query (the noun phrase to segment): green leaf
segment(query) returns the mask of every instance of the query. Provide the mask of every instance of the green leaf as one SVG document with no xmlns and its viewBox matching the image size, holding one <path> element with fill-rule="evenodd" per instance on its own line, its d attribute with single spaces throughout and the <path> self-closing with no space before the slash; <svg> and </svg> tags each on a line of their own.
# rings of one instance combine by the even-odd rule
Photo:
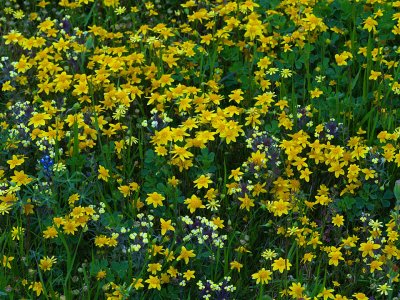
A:
<svg viewBox="0 0 400 300">
<path fill-rule="evenodd" d="M 395 183 L 394 192 L 395 198 L 396 196 L 397 201 L 400 201 L 400 180 L 398 180 Z"/>
<path fill-rule="evenodd" d="M 129 266 L 128 261 L 123 261 L 121 262 L 113 262 L 111 263 L 111 267 L 112 271 L 116 273 L 119 276 L 117 277 L 123 278 L 126 276 L 128 269 Z"/>
<path fill-rule="evenodd" d="M 385 190 L 385 192 L 383 196 L 381 197 L 385 200 L 389 200 L 394 198 L 395 196 L 395 194 L 390 190 Z"/>
</svg>

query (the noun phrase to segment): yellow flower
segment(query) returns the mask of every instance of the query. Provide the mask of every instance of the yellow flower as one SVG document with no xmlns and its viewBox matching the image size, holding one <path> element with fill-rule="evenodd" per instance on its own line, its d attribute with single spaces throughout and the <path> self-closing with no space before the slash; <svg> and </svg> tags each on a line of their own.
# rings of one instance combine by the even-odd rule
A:
<svg viewBox="0 0 400 300">
<path fill-rule="evenodd" d="M 2 263 L 3 267 L 7 267 L 7 268 L 11 269 L 11 265 L 10 262 L 14 260 L 14 257 L 10 256 L 8 257 L 4 255 L 3 254 L 3 259 Z"/>
<path fill-rule="evenodd" d="M 24 159 L 23 157 L 19 158 L 17 157 L 19 156 L 13 155 L 11 160 L 7 160 L 7 162 L 10 166 L 10 169 L 14 169 L 15 167 L 20 165 L 24 163 Z"/>
<path fill-rule="evenodd" d="M 288 270 L 290 270 L 290 268 L 292 265 L 289 261 L 288 259 L 278 258 L 280 259 L 274 260 L 274 261 L 272 265 L 273 269 L 273 271 L 278 270 L 279 270 L 280 273 L 283 273 L 285 269 Z"/>
<path fill-rule="evenodd" d="M 129 186 L 127 185 L 121 185 L 123 186 L 119 186 L 118 189 L 123 195 L 124 197 L 128 197 L 129 196 L 131 191 Z"/>
<path fill-rule="evenodd" d="M 187 206 L 191 213 L 193 213 L 197 210 L 195 209 L 204 208 L 205 208 L 205 205 L 203 205 L 202 200 L 195 195 L 192 195 L 191 198 L 189 198 L 185 199 L 184 203 L 188 205 Z"/>
<path fill-rule="evenodd" d="M 303 292 L 305 289 L 306 288 L 302 286 L 301 283 L 296 283 L 294 281 L 289 289 L 289 295 L 293 297 L 291 298 L 298 299 L 303 297 Z"/>
<path fill-rule="evenodd" d="M 302 259 L 301 260 L 302 263 L 309 262 L 311 262 L 315 256 L 315 255 L 310 252 L 308 252 L 304 254 Z"/>
<path fill-rule="evenodd" d="M 334 289 L 327 289 L 324 287 L 323 291 L 322 291 L 316 296 L 319 297 L 323 297 L 324 300 L 330 299 L 334 299 L 334 295 L 331 293 L 334 292 Z"/>
<path fill-rule="evenodd" d="M 378 24 L 378 22 L 372 18 L 370 17 L 368 17 L 364 22 L 364 24 L 363 29 L 367 29 L 369 33 L 370 32 L 372 31 L 375 32 L 376 32 L 376 27 Z"/>
<path fill-rule="evenodd" d="M 285 200 L 281 199 L 278 201 L 273 201 L 271 207 L 271 211 L 273 212 L 274 216 L 282 216 L 284 213 L 285 215 L 289 213 L 289 209 L 290 203 L 287 201 L 283 201 Z"/>
<path fill-rule="evenodd" d="M 11 176 L 12 181 L 18 185 L 16 186 L 26 185 L 30 183 L 33 179 L 29 177 L 28 176 L 28 175 L 23 172 L 25 171 L 16 171 L 15 169 L 14 174 L 14 176 Z"/>
<path fill-rule="evenodd" d="M 376 270 L 382 270 L 381 266 L 383 265 L 383 262 L 375 260 L 374 260 L 369 264 L 370 266 L 370 272 L 372 273 Z"/>
<path fill-rule="evenodd" d="M 336 214 L 335 217 L 332 218 L 332 224 L 335 226 L 339 227 L 343 226 L 344 222 L 344 217 L 342 215 Z"/>
<path fill-rule="evenodd" d="M 97 272 L 96 277 L 96 278 L 98 281 L 103 279 L 105 278 L 107 273 L 106 272 L 105 270 L 101 270 Z"/>
<path fill-rule="evenodd" d="M 20 238 L 25 231 L 25 229 L 21 227 L 17 226 L 18 227 L 13 227 L 12 232 L 11 230 L 12 235 L 12 239 L 14 240 L 17 239 L 15 240 L 20 240 Z"/>
<path fill-rule="evenodd" d="M 339 260 L 344 260 L 344 259 L 340 250 L 340 248 L 335 248 L 337 247 L 332 246 L 328 255 L 330 259 L 329 260 L 329 265 L 331 265 L 338 266 L 339 262 Z"/>
<path fill-rule="evenodd" d="M 36 128 L 40 126 L 45 125 L 45 120 L 47 120 L 51 119 L 51 116 L 49 114 L 45 113 L 35 113 L 30 119 L 28 123 L 28 125 L 33 125 L 35 129 Z"/>
<path fill-rule="evenodd" d="M 42 293 L 43 289 L 41 282 L 33 282 L 29 287 L 29 289 L 32 289 L 35 293 L 36 291 L 37 298 Z"/>
<path fill-rule="evenodd" d="M 231 270 L 236 269 L 239 273 L 240 271 L 243 266 L 244 265 L 236 261 L 232 261 L 230 264 L 230 268 Z"/>
<path fill-rule="evenodd" d="M 184 160 L 191 158 L 189 157 L 193 157 L 193 155 L 191 152 L 187 151 L 185 146 L 183 147 L 179 147 L 181 146 L 174 145 L 174 149 L 169 152 L 172 154 L 173 154 L 173 158 L 177 158 L 182 161 L 186 161 Z"/>
<path fill-rule="evenodd" d="M 371 70 L 371 73 L 369 77 L 369 80 L 377 80 L 378 78 L 382 73 L 378 71 Z"/>
<path fill-rule="evenodd" d="M 143 280 L 142 278 L 138 278 L 138 279 L 133 278 L 132 284 L 130 284 L 134 286 L 133 287 L 137 290 L 144 287 L 143 282 L 142 284 Z"/>
<path fill-rule="evenodd" d="M 240 209 L 247 209 L 245 210 L 250 211 L 250 208 L 255 206 L 254 204 L 254 200 L 248 197 L 247 193 L 243 196 L 245 197 L 238 197 L 238 200 L 241 202 Z"/>
<path fill-rule="evenodd" d="M 214 217 L 213 219 L 212 217 L 212 222 L 219 228 L 221 229 L 225 227 L 224 223 L 223 225 L 224 221 L 225 220 L 220 219 L 220 217 Z"/>
<path fill-rule="evenodd" d="M 114 7 L 119 5 L 119 0 L 103 0 L 105 6 L 108 7 Z"/>
<path fill-rule="evenodd" d="M 315 90 L 310 91 L 310 93 L 311 99 L 316 98 L 318 98 L 321 94 L 322 96 L 323 92 L 317 88 L 313 89 Z"/>
<path fill-rule="evenodd" d="M 338 65 L 339 66 L 343 66 L 347 65 L 347 60 L 346 62 L 347 57 L 342 54 L 335 54 L 335 60 Z"/>
<path fill-rule="evenodd" d="M 107 182 L 109 177 L 110 177 L 109 172 L 107 169 L 100 165 L 98 169 L 98 174 L 99 172 L 98 179 L 99 179 L 103 180 Z"/>
<path fill-rule="evenodd" d="M 253 274 L 252 275 L 252 279 L 256 279 L 256 284 L 260 284 L 258 283 L 264 284 L 268 284 L 269 280 L 271 280 L 271 278 L 272 272 L 269 270 L 265 270 L 265 268 L 263 268 L 257 272 Z"/>
<path fill-rule="evenodd" d="M 63 225 L 64 232 L 67 234 L 69 234 L 74 235 L 77 230 L 78 225 L 76 224 L 74 220 L 67 220 Z"/>
<path fill-rule="evenodd" d="M 147 194 L 146 202 L 149 206 L 150 205 L 152 204 L 154 207 L 155 208 L 158 206 L 163 206 L 163 205 L 162 201 L 165 200 L 165 197 L 160 194 L 156 192 L 154 192 L 150 194 Z"/>
<path fill-rule="evenodd" d="M 307 182 L 311 181 L 310 180 L 309 176 L 314 172 L 311 172 L 308 168 L 304 168 L 306 169 L 299 171 L 301 172 L 300 179 L 304 179 Z"/>
<path fill-rule="evenodd" d="M 97 247 L 101 248 L 107 245 L 108 245 L 108 244 L 110 240 L 107 236 L 103 235 L 100 235 L 95 237 L 95 241 L 94 242 Z"/>
<path fill-rule="evenodd" d="M 374 250 L 376 250 L 380 248 L 381 246 L 378 244 L 376 244 L 372 241 L 368 241 L 365 243 L 361 243 L 359 249 L 359 251 L 362 251 L 362 257 L 366 257 L 368 255 L 372 257 L 374 257 L 373 249 Z"/>
<path fill-rule="evenodd" d="M 160 218 L 161 228 L 161 234 L 164 235 L 165 235 L 167 231 L 174 231 L 175 229 L 171 224 L 172 221 L 170 220 L 167 221 L 162 218 Z"/>
<path fill-rule="evenodd" d="M 5 202 L 0 202 L 0 213 L 1 215 L 8 214 L 12 207 L 12 204 Z"/>
<path fill-rule="evenodd" d="M 212 181 L 209 176 L 202 175 L 197 179 L 192 182 L 195 183 L 195 187 L 198 189 L 204 188 L 208 188 L 208 184 L 211 183 L 212 183 Z"/>
<path fill-rule="evenodd" d="M 168 179 L 168 184 L 174 187 L 175 187 L 181 182 L 174 176 L 172 176 L 172 177 Z"/>
<path fill-rule="evenodd" d="M 68 198 L 68 202 L 70 206 L 73 206 L 75 202 L 79 200 L 80 199 L 80 195 L 76 193 L 74 194 L 73 194 Z"/>
<path fill-rule="evenodd" d="M 239 168 L 232 170 L 231 171 L 231 175 L 227 178 L 229 179 L 233 178 L 235 181 L 239 181 L 241 178 L 241 177 L 244 173 L 240 171 L 240 166 Z"/>
<path fill-rule="evenodd" d="M 243 91 L 240 89 L 235 89 L 237 90 L 233 90 L 229 96 L 229 101 L 235 101 L 236 103 L 240 103 L 244 98 L 242 97 Z"/>
<path fill-rule="evenodd" d="M 196 256 L 193 250 L 188 250 L 183 246 L 182 246 L 180 255 L 178 256 L 176 260 L 178 261 L 182 259 L 184 260 L 187 265 L 189 261 L 189 258 L 195 257 Z"/>
<path fill-rule="evenodd" d="M 368 300 L 369 298 L 363 293 L 356 293 L 352 295 L 354 296 L 353 297 L 358 300 Z"/>
<path fill-rule="evenodd" d="M 160 263 L 154 263 L 152 264 L 148 264 L 148 268 L 147 271 L 154 275 L 158 272 L 156 271 L 161 271 L 161 270 L 162 267 Z"/>
<path fill-rule="evenodd" d="M 46 230 L 43 231 L 43 237 L 46 239 L 50 239 L 54 238 L 58 236 L 58 233 L 54 226 L 48 226 Z"/>
<path fill-rule="evenodd" d="M 50 257 L 47 256 L 40 260 L 40 262 L 39 267 L 44 271 L 48 271 L 52 269 L 53 264 L 57 262 L 57 260 L 54 256 Z"/>
<path fill-rule="evenodd" d="M 189 281 L 190 279 L 195 278 L 194 273 L 195 275 L 195 271 L 189 270 L 187 270 L 187 271 L 183 273 L 183 277 L 187 280 Z"/>
<path fill-rule="evenodd" d="M 161 284 L 160 280 L 158 276 L 154 276 L 150 275 L 148 279 L 144 282 L 148 283 L 148 287 L 149 289 L 153 289 L 158 288 L 156 289 L 161 290 Z"/>
<path fill-rule="evenodd" d="M 376 171 L 371 169 L 364 168 L 363 170 L 362 168 L 362 171 L 365 175 L 365 179 L 368 180 L 370 178 L 374 178 L 375 176 Z"/>
</svg>

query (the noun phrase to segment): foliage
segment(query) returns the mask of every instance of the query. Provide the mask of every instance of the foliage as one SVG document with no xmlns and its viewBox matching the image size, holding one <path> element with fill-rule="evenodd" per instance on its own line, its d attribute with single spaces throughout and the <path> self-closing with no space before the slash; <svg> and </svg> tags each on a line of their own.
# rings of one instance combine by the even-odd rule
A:
<svg viewBox="0 0 400 300">
<path fill-rule="evenodd" d="M 23 7 L 13 0 L 2 3 L 0 14 L 0 90 L 0 297 L 8 299 L 318 299 L 397 299 L 400 295 L 399 285 L 400 133 L 399 67 L 400 1 L 342 0 L 318 1 L 153 1 L 95 0 L 25 1 Z"/>
</svg>

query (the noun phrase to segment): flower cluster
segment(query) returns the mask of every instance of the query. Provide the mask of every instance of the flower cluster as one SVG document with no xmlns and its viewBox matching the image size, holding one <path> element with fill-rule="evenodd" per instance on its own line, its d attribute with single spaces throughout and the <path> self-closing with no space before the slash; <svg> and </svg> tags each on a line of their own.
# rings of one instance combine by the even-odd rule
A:
<svg viewBox="0 0 400 300">
<path fill-rule="evenodd" d="M 2 250 L 0 292 L 11 298 L 83 298 L 128 299 L 132 298 L 205 299 L 283 298 L 300 299 L 392 299 L 399 296 L 399 207 L 400 133 L 399 68 L 400 2 L 381 0 L 280 1 L 230 0 L 173 1 L 73 0 L 23 2 L 9 0 L 0 7 L 1 48 L 0 53 L 0 246 Z"/>
</svg>

